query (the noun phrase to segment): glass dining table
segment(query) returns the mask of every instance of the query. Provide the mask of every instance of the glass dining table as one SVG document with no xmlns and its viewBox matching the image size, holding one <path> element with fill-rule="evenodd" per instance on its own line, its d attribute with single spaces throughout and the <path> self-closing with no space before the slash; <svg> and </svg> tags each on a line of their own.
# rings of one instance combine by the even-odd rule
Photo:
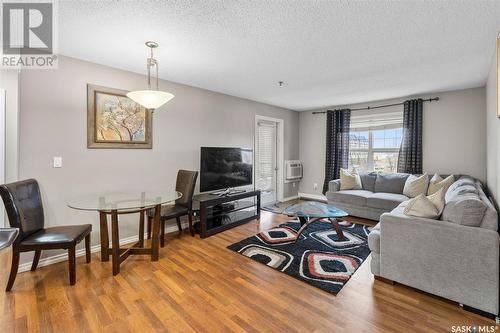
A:
<svg viewBox="0 0 500 333">
<path fill-rule="evenodd" d="M 161 205 L 171 203 L 182 197 L 182 193 L 175 191 L 157 193 L 153 192 L 141 192 L 122 193 L 114 193 L 82 197 L 73 199 L 68 202 L 68 207 L 78 210 L 89 211 L 95 211 L 99 213 L 100 223 L 101 257 L 101 261 L 105 262 L 109 261 L 109 256 L 112 255 L 112 261 L 113 275 L 117 275 L 120 271 L 120 264 L 131 255 L 151 255 L 151 261 L 159 261 Z M 139 213 L 139 230 L 138 241 L 130 247 L 126 248 L 121 248 L 119 242 L 119 215 L 130 214 Z M 154 216 L 152 224 L 152 234 L 150 247 L 145 247 L 144 236 L 145 212 L 150 209 L 154 209 Z M 109 214 L 111 217 L 111 249 L 109 245 L 108 219 Z"/>
</svg>

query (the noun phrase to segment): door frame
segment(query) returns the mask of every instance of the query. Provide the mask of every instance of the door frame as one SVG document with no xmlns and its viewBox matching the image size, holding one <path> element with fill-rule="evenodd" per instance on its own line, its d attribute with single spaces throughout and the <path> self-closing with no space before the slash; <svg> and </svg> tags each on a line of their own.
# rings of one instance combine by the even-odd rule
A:
<svg viewBox="0 0 500 333">
<path fill-rule="evenodd" d="M 6 147 L 6 109 L 7 107 L 6 102 L 7 98 L 6 95 L 7 93 L 5 89 L 0 88 L 0 141 L 0 183 L 3 184 L 6 182 L 6 159 L 5 155 Z M 0 203 L 0 211 L 2 211 L 0 214 L 0 226 L 7 227 L 6 213 L 4 209 L 3 203 Z"/>
<path fill-rule="evenodd" d="M 277 160 L 276 162 L 277 166 L 277 181 L 276 198 L 277 202 L 282 202 L 284 198 L 284 120 L 282 119 L 259 115 L 255 115 L 254 134 L 254 165 L 257 166 L 257 149 L 258 145 L 257 141 L 258 137 L 258 121 L 262 120 L 265 121 L 273 122 L 277 124 Z M 254 167 L 254 189 L 256 186 L 256 167 Z"/>
</svg>

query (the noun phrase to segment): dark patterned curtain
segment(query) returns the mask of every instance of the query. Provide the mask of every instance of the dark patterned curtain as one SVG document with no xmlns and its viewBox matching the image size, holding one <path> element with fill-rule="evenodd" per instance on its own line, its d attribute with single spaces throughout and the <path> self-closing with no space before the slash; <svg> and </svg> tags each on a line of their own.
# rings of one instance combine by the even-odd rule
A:
<svg viewBox="0 0 500 333">
<path fill-rule="evenodd" d="M 415 174 L 422 174 L 422 142 L 423 120 L 423 99 L 416 99 L 414 100 L 408 100 L 404 102 L 403 127 L 403 136 L 398 158 L 398 172 L 401 172 Z"/>
<path fill-rule="evenodd" d="M 348 169 L 349 145 L 349 139 L 350 121 L 351 109 L 342 109 L 344 110 L 327 111 L 326 138 L 326 153 L 325 178 L 323 188 L 323 194 L 327 193 L 329 181 L 340 178 L 340 168 Z"/>
</svg>

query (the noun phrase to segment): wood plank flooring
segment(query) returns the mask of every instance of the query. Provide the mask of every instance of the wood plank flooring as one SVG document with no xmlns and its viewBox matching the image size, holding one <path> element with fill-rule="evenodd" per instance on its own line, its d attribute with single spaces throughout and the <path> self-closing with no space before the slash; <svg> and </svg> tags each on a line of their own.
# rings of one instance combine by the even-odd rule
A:
<svg viewBox="0 0 500 333">
<path fill-rule="evenodd" d="M 66 262 L 40 268 L 35 272 L 19 273 L 11 294 L 3 291 L 9 272 L 4 268 L 0 274 L 0 332 L 197 332 L 450 332 L 452 325 L 495 325 L 494 321 L 463 310 L 453 303 L 398 284 L 394 286 L 374 280 L 370 272 L 369 258 L 361 267 L 337 296 L 330 294 L 226 249 L 228 245 L 288 220 L 285 216 L 264 212 L 260 221 L 254 221 L 203 240 L 191 237 L 188 233 L 168 235 L 166 246 L 160 251 L 160 261 L 152 264 L 147 257 L 139 256 L 129 258 L 122 266 L 121 273 L 114 278 L 111 273 L 111 262 L 101 263 L 98 254 L 93 254 L 91 264 L 86 266 L 84 257 L 77 258 L 77 285 L 69 286 Z M 2 255 L 2 267 L 7 267 L 6 256 Z M 351 218 L 353 222 L 369 222 Z"/>
</svg>

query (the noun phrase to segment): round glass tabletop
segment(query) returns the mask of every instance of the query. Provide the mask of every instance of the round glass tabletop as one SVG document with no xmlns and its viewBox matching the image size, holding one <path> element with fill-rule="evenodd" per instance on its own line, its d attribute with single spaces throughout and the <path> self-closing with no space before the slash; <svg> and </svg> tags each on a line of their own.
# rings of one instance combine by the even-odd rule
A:
<svg viewBox="0 0 500 333">
<path fill-rule="evenodd" d="M 117 211 L 131 210 L 145 208 L 151 208 L 159 204 L 164 204 L 172 202 L 182 197 L 182 193 L 175 191 L 170 192 L 140 192 L 120 193 L 116 193 L 97 195 L 78 198 L 74 198 L 68 202 L 68 206 L 73 209 L 93 211 L 104 211 L 119 210 Z"/>
</svg>

